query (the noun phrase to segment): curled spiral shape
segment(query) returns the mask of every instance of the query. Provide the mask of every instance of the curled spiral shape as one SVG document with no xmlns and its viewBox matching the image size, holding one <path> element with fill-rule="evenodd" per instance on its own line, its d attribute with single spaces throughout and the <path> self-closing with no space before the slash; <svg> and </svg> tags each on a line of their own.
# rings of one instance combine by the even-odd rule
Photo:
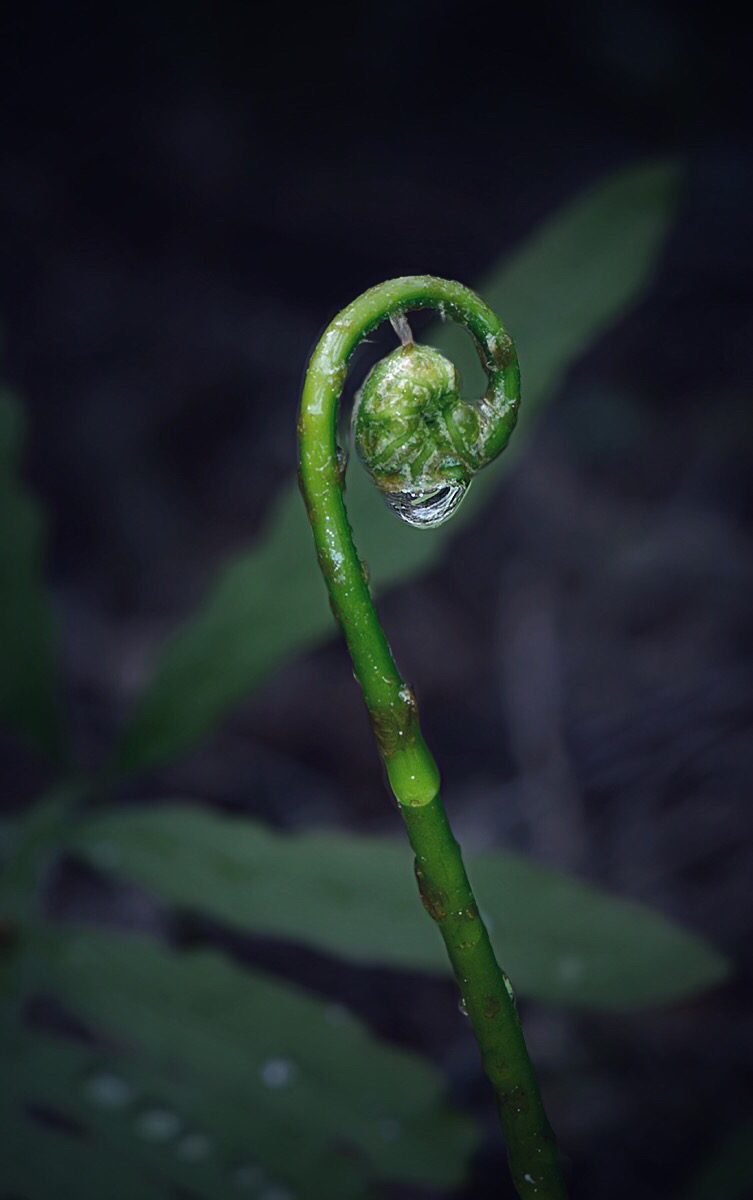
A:
<svg viewBox="0 0 753 1200">
<path fill-rule="evenodd" d="M 453 363 L 437 350 L 408 342 L 376 364 L 365 380 L 357 398 L 353 421 L 355 446 L 361 460 L 390 508 L 406 522 L 417 527 L 434 527 L 451 517 L 466 494 L 474 473 L 490 461 L 490 444 L 494 438 L 497 414 L 489 404 L 465 402 L 461 397 L 458 373 Z"/>
<path fill-rule="evenodd" d="M 476 332 L 472 331 L 490 382 L 484 397 L 473 403 L 461 398 L 459 374 L 453 363 L 436 349 L 404 339 L 402 346 L 374 365 L 357 395 L 353 416 L 354 441 L 358 455 L 389 507 L 406 522 L 419 528 L 434 527 L 451 517 L 468 491 L 473 475 L 494 459 L 504 447 L 514 426 L 517 412 L 517 365 L 510 339 L 505 332 L 487 333 L 482 347 Z M 509 357 L 513 370 L 499 371 L 499 360 Z"/>
<path fill-rule="evenodd" d="M 519 369 L 514 344 L 498 316 L 473 292 L 459 283 L 432 276 L 411 276 L 386 281 L 359 296 L 329 323 L 312 355 L 304 383 L 299 420 L 299 479 L 331 605 L 341 625 L 383 753 L 392 786 L 401 804 L 427 805 L 438 792 L 438 773 L 418 730 L 409 692 L 399 674 L 376 613 L 363 565 L 356 549 L 346 510 L 342 457 L 338 445 L 338 410 L 349 366 L 357 347 L 380 322 L 390 320 L 404 344 L 376 365 L 363 384 L 353 420 L 357 450 L 384 498 L 401 519 L 422 528 L 435 526 L 456 512 L 474 474 L 504 450 L 516 423 L 520 395 Z M 488 384 L 481 399 L 463 401 L 455 366 L 435 349 L 413 345 L 405 314 L 428 307 L 464 326 L 474 341 Z"/>
</svg>

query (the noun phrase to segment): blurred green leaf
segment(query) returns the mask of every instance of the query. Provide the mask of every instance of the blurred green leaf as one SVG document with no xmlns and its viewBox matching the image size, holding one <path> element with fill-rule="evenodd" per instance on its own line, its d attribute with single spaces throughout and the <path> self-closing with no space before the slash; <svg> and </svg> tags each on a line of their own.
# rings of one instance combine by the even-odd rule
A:
<svg viewBox="0 0 753 1200">
<path fill-rule="evenodd" d="M 65 783 L 38 797 L 35 803 L 21 811 L 0 821 L 0 931 L 3 923 L 10 927 L 17 925 L 24 927 L 37 916 L 42 906 L 40 893 L 44 890 L 44 883 L 56 857 L 60 831 L 67 827 L 68 817 L 73 804 L 80 802 L 81 792 L 75 783 Z M 3 940 L 0 935 L 0 979 L 4 961 Z"/>
<path fill-rule="evenodd" d="M 230 924 L 271 936 L 295 939 L 358 962 L 441 973 L 450 970 L 439 935 L 423 912 L 417 895 L 408 846 L 388 838 L 322 831 L 282 835 L 249 820 L 221 815 L 192 806 L 171 806 L 96 814 L 72 835 L 71 846 L 98 867 L 115 871 L 176 905 L 209 912 Z M 520 994 L 551 1002 L 621 1011 L 676 1001 L 720 982 L 728 972 L 725 960 L 706 943 L 657 914 L 508 852 L 499 851 L 472 858 L 468 870 L 501 960 Z"/>
<path fill-rule="evenodd" d="M 39 1037 L 16 1055 L 11 1074 L 17 1104 L 51 1110 L 81 1126 L 100 1157 L 114 1150 L 114 1171 L 122 1158 L 153 1181 L 177 1184 L 211 1200 L 277 1187 L 302 1200 L 331 1196 L 358 1197 L 375 1180 L 396 1180 L 450 1188 L 459 1184 L 479 1137 L 473 1123 L 444 1105 L 442 1076 L 419 1057 L 377 1041 L 345 1008 L 316 1000 L 298 989 L 236 966 L 209 950 L 176 951 L 133 936 L 56 927 L 37 950 L 37 989 L 53 993 L 96 1039 L 95 1045 Z M 97 1200 L 110 1191 L 85 1188 L 78 1200 Z"/>
<path fill-rule="evenodd" d="M 12 1106 L 9 1097 L 0 1109 L 3 1134 L 0 1144 L 0 1197 L 27 1200 L 98 1200 L 105 1197 L 110 1200 L 165 1200 L 165 1189 L 147 1178 L 124 1148 L 118 1155 L 117 1148 L 93 1141 L 89 1137 L 72 1135 L 34 1118 L 28 1113 Z"/>
<path fill-rule="evenodd" d="M 729 1131 L 718 1146 L 708 1155 L 687 1187 L 682 1193 L 682 1200 L 719 1200 L 720 1196 L 727 1200 L 747 1200 L 753 1193 L 753 1116 L 749 1114 Z"/>
<path fill-rule="evenodd" d="M 166 760 L 202 738 L 226 712 L 289 657 L 316 642 L 333 624 L 315 558 L 311 533 L 297 488 L 293 486 L 278 498 L 266 531 L 251 551 L 235 558 L 225 566 L 204 608 L 190 624 L 170 639 L 157 665 L 156 674 L 137 709 L 118 756 L 117 769 L 125 773 Z"/>
<path fill-rule="evenodd" d="M 17 1101 L 15 1081 L 11 1074 L 0 1108 L 2 1135 L 0 1142 L 0 1197 L 27 1200 L 130 1200 L 166 1200 L 165 1188 L 149 1178 L 134 1160 L 129 1149 L 93 1140 L 85 1129 L 79 1133 L 65 1132 L 51 1123 L 49 1112 L 43 1120 L 36 1118 Z M 43 1092 L 51 1090 L 48 1085 L 54 1076 L 41 1076 Z M 28 1062 L 40 1063 L 40 1055 L 32 1055 Z M 50 1062 L 42 1061 L 43 1069 L 50 1070 Z M 84 1055 L 75 1052 L 77 1060 Z"/>
<path fill-rule="evenodd" d="M 117 757 L 118 770 L 126 773 L 164 761 L 200 739 L 234 706 L 284 661 L 333 631 L 307 521 L 294 483 L 282 491 L 259 542 L 228 564 L 198 615 L 171 638 L 157 664 L 154 676 L 132 719 Z M 503 315 L 517 341 L 523 369 L 523 403 L 520 427 L 510 445 L 519 449 L 540 408 L 563 373 L 610 324 L 631 306 L 648 284 L 671 218 L 677 175 L 666 163 L 625 171 L 592 189 L 555 216 L 504 264 L 496 268 L 480 285 L 481 294 Z M 412 530 L 391 517 L 354 461 L 348 471 L 347 510 L 378 589 L 412 578 L 438 560 L 447 541 L 472 514 L 501 477 L 497 470 L 481 474 L 452 525 L 433 532 Z M 472 374 L 474 353 L 467 338 L 458 342 L 448 325 L 432 340 L 452 351 L 461 370 Z"/>
<path fill-rule="evenodd" d="M 18 1146 L 7 1143 L 8 1165 L 3 1167 L 0 1181 L 14 1180 L 24 1195 L 39 1174 L 39 1194 L 57 1198 L 58 1168 L 51 1150 L 47 1153 L 49 1127 L 32 1118 L 30 1111 L 52 1113 L 80 1130 L 78 1137 L 55 1135 L 57 1146 L 79 1170 L 78 1180 L 72 1169 L 70 1194 L 77 1200 L 122 1195 L 125 1200 L 143 1196 L 168 1197 L 176 1184 L 190 1190 L 189 1194 L 218 1200 L 250 1190 L 252 1194 L 283 1187 L 280 1176 L 269 1172 L 266 1142 L 270 1135 L 274 1144 L 286 1136 L 297 1144 L 298 1130 L 280 1124 L 279 1117 L 257 1110 L 247 1085 L 240 1095 L 236 1079 L 226 1093 L 224 1080 L 200 1078 L 190 1065 L 167 1071 L 146 1057 L 33 1031 L 17 1036 L 19 1059 L 10 1074 L 9 1118 L 19 1133 Z M 368 1172 L 357 1159 L 355 1169 L 347 1155 L 317 1152 L 311 1143 L 304 1142 L 294 1173 L 313 1172 L 312 1183 L 344 1194 L 359 1195 Z M 252 1157 L 249 1146 L 265 1147 Z"/>
<path fill-rule="evenodd" d="M 39 508 L 26 492 L 19 477 L 19 461 L 23 440 L 22 406 L 8 393 L 0 389 L 0 512 L 2 516 L 0 539 L 0 718 L 48 754 L 59 758 L 63 746 L 53 653 L 53 626 L 51 609 L 41 578 L 43 523 Z"/>
</svg>

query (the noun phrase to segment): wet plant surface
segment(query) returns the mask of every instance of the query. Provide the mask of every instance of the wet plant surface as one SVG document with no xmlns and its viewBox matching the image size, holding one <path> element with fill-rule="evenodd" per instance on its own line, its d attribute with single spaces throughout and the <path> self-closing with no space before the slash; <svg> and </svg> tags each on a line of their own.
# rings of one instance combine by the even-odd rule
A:
<svg viewBox="0 0 753 1200">
<path fill-rule="evenodd" d="M 704 937 L 733 961 L 736 974 L 723 986 L 634 1012 L 586 1011 L 525 993 L 510 966 L 553 1123 L 570 1166 L 574 1196 L 715 1196 L 722 1166 L 704 1192 L 688 1191 L 707 1153 L 738 1136 L 750 1097 L 751 779 L 751 494 L 749 295 L 750 204 L 742 139 L 722 93 L 695 125 L 691 87 L 603 74 L 603 45 L 589 60 L 613 107 L 594 105 L 541 72 L 505 136 L 517 177 L 478 172 L 484 140 L 460 116 L 403 115 L 400 128 L 416 131 L 410 159 L 357 91 L 340 151 L 329 150 L 298 94 L 221 77 L 189 29 L 137 67 L 138 21 L 112 58 L 113 33 L 103 26 L 89 46 L 69 41 L 66 65 L 35 73 L 34 65 L 54 63 L 55 27 L 7 43 L 14 119 L 3 162 L 3 376 L 26 408 L 25 480 L 50 517 L 47 560 L 75 757 L 92 769 L 105 763 L 168 635 L 202 604 L 222 564 L 261 533 L 294 464 L 294 419 L 303 367 L 324 319 L 380 276 L 426 268 L 479 285 L 497 261 L 607 169 L 666 148 L 686 151 L 680 203 L 644 300 L 588 344 L 574 366 L 550 385 L 548 406 L 487 497 L 421 572 L 385 575 L 378 542 L 366 554 L 395 656 L 418 690 L 423 728 L 441 760 L 444 796 L 463 843 L 471 852 L 513 851 L 649 906 Z M 77 964 L 74 935 L 27 1011 L 33 1036 L 21 1048 L 37 1118 L 59 1150 L 60 1195 L 82 1193 L 66 1154 L 82 1131 L 120 1148 L 117 1171 L 93 1179 L 101 1196 L 149 1194 L 127 1174 L 137 1146 L 187 1194 L 218 1156 L 234 1192 L 281 1200 L 301 1187 L 285 1177 L 285 1136 L 276 1162 L 262 1166 L 233 1105 L 233 1087 L 258 1089 L 258 1112 L 281 1108 L 325 1071 L 327 1046 L 345 1023 L 422 1059 L 414 1109 L 399 1113 L 385 1101 L 402 1095 L 389 1079 L 364 1116 L 360 1150 L 337 1160 L 343 1194 L 356 1195 L 364 1161 L 392 1164 L 394 1197 L 499 1195 L 503 1159 L 477 1054 L 450 982 L 430 970 L 343 958 L 348 931 L 311 918 L 340 942 L 293 944 L 282 895 L 260 928 L 232 920 L 233 901 L 203 910 L 176 891 L 118 869 L 124 831 L 64 849 L 45 881 L 46 915 L 98 930 L 87 935 Z M 194 736 L 116 789 L 116 799 L 162 811 L 168 798 L 263 822 L 277 832 L 391 836 L 397 825 L 342 646 L 297 624 L 302 642 L 253 694 L 243 691 L 200 745 Z M 97 1016 L 132 987 L 143 997 L 157 935 L 176 952 L 174 991 L 201 999 L 180 977 L 183 951 L 199 951 L 206 1006 L 227 964 L 271 988 L 289 982 L 318 1032 L 295 1047 L 257 1041 L 264 1017 L 251 1011 L 209 1050 L 203 1085 L 223 1114 L 219 1133 L 196 1107 L 200 1089 L 154 1057 L 162 1033 L 155 1024 L 133 1080 L 133 1056 L 99 1036 Z M 54 777 L 8 734 L 2 742 L 3 805 L 19 815 Z M 112 994 L 87 1011 L 87 970 L 101 978 L 109 926 L 135 938 L 109 979 Z M 523 398 L 543 387 L 534 332 L 517 328 L 515 295 L 501 309 L 522 350 Z M 586 959 L 571 950 L 554 958 L 559 993 L 585 988 Z M 440 1137 L 420 1124 L 445 1089 L 455 1114 Z M 388 327 L 361 354 L 359 377 L 396 342 Z M 37 1085 L 53 1073 L 70 1084 L 68 1110 Z M 436 183 L 435 146 L 455 161 L 455 180 Z M 442 1186 L 467 1154 L 471 1181 Z M 432 1181 L 422 1174 L 438 1143 L 447 1149 Z M 178 830 L 153 869 L 162 880 Z M 433 932 L 418 910 L 415 947 Z M 322 1062 L 303 1064 L 310 1044 L 322 1046 Z M 418 909 L 406 858 L 406 902 Z M 107 1140 L 126 1123 L 133 1143 Z M 693 40 L 674 39 L 692 64 Z M 238 1152 L 218 1146 L 237 1129 Z M 681 97 L 673 111 L 655 96 Z M 194 680 L 198 697 L 215 681 Z"/>
</svg>

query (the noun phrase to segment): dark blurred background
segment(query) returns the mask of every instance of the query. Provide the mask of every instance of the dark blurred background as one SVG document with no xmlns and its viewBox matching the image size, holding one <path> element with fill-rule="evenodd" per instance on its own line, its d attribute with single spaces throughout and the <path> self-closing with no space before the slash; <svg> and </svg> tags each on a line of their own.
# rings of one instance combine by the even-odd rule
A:
<svg viewBox="0 0 753 1200">
<path fill-rule="evenodd" d="M 103 760 L 166 635 L 196 608 L 226 555 L 251 541 L 295 460 L 295 415 L 303 369 L 320 330 L 340 306 L 383 277 L 425 271 L 472 283 L 544 219 L 609 171 L 652 156 L 674 155 L 683 170 L 677 217 L 647 297 L 572 370 L 490 504 L 427 576 L 386 596 L 380 608 L 398 658 L 419 690 L 427 735 L 441 758 L 448 808 L 465 844 L 515 847 L 672 915 L 724 948 L 739 965 L 733 984 L 685 1007 L 622 1018 L 573 1015 L 526 1005 L 523 1019 L 579 1197 L 678 1196 L 697 1158 L 749 1102 L 753 1044 L 750 1011 L 753 851 L 748 791 L 753 764 L 753 597 L 750 381 L 753 370 L 753 200 L 748 41 L 722 10 L 645 0 L 528 5 L 415 3 L 350 6 L 346 14 L 247 4 L 14 5 L 0 42 L 0 77 L 4 101 L 0 172 L 0 321 L 4 337 L 2 376 L 28 405 L 27 480 L 50 514 L 48 560 L 78 754 L 93 766 Z M 327 825 L 392 832 L 396 823 L 342 647 L 334 641 L 287 666 L 195 753 L 131 786 L 128 795 L 179 795 L 244 810 L 279 826 Z M 455 1010 L 452 986 L 357 969 L 247 941 L 234 951 L 351 1005 L 379 1033 L 423 1051 L 446 1070 L 454 1100 L 475 1112 L 490 1132 L 464 1197 L 499 1196 L 500 1152 L 473 1045 Z M 2 790 L 21 805 L 45 782 L 38 763 L 3 741 Z M 94 884 L 73 872 L 58 885 L 61 910 L 86 911 Z"/>
</svg>

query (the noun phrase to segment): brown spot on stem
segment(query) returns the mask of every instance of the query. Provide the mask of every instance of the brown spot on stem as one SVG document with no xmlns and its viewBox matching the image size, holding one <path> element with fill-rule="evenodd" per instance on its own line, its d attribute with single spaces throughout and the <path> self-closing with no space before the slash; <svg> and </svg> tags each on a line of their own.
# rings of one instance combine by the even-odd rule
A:
<svg viewBox="0 0 753 1200">
<path fill-rule="evenodd" d="M 370 709 L 369 714 L 373 732 L 383 757 L 388 759 L 397 751 L 415 746 L 418 726 L 415 699 L 407 687 L 404 691 L 410 697 L 393 704 Z"/>
<path fill-rule="evenodd" d="M 420 895 L 424 908 L 432 919 L 438 922 L 444 919 L 447 915 L 449 899 L 446 893 L 441 888 L 429 884 L 426 880 L 417 861 L 414 861 L 414 868 Z"/>
<path fill-rule="evenodd" d="M 506 333 L 503 335 L 497 335 L 496 342 L 495 360 L 500 367 L 504 367 L 514 360 L 515 354 L 514 345 L 509 335 Z"/>
<path fill-rule="evenodd" d="M 485 1018 L 492 1021 L 499 1013 L 501 1006 L 500 1000 L 492 994 L 487 994 L 484 999 L 484 1006 L 483 1013 Z"/>
</svg>

